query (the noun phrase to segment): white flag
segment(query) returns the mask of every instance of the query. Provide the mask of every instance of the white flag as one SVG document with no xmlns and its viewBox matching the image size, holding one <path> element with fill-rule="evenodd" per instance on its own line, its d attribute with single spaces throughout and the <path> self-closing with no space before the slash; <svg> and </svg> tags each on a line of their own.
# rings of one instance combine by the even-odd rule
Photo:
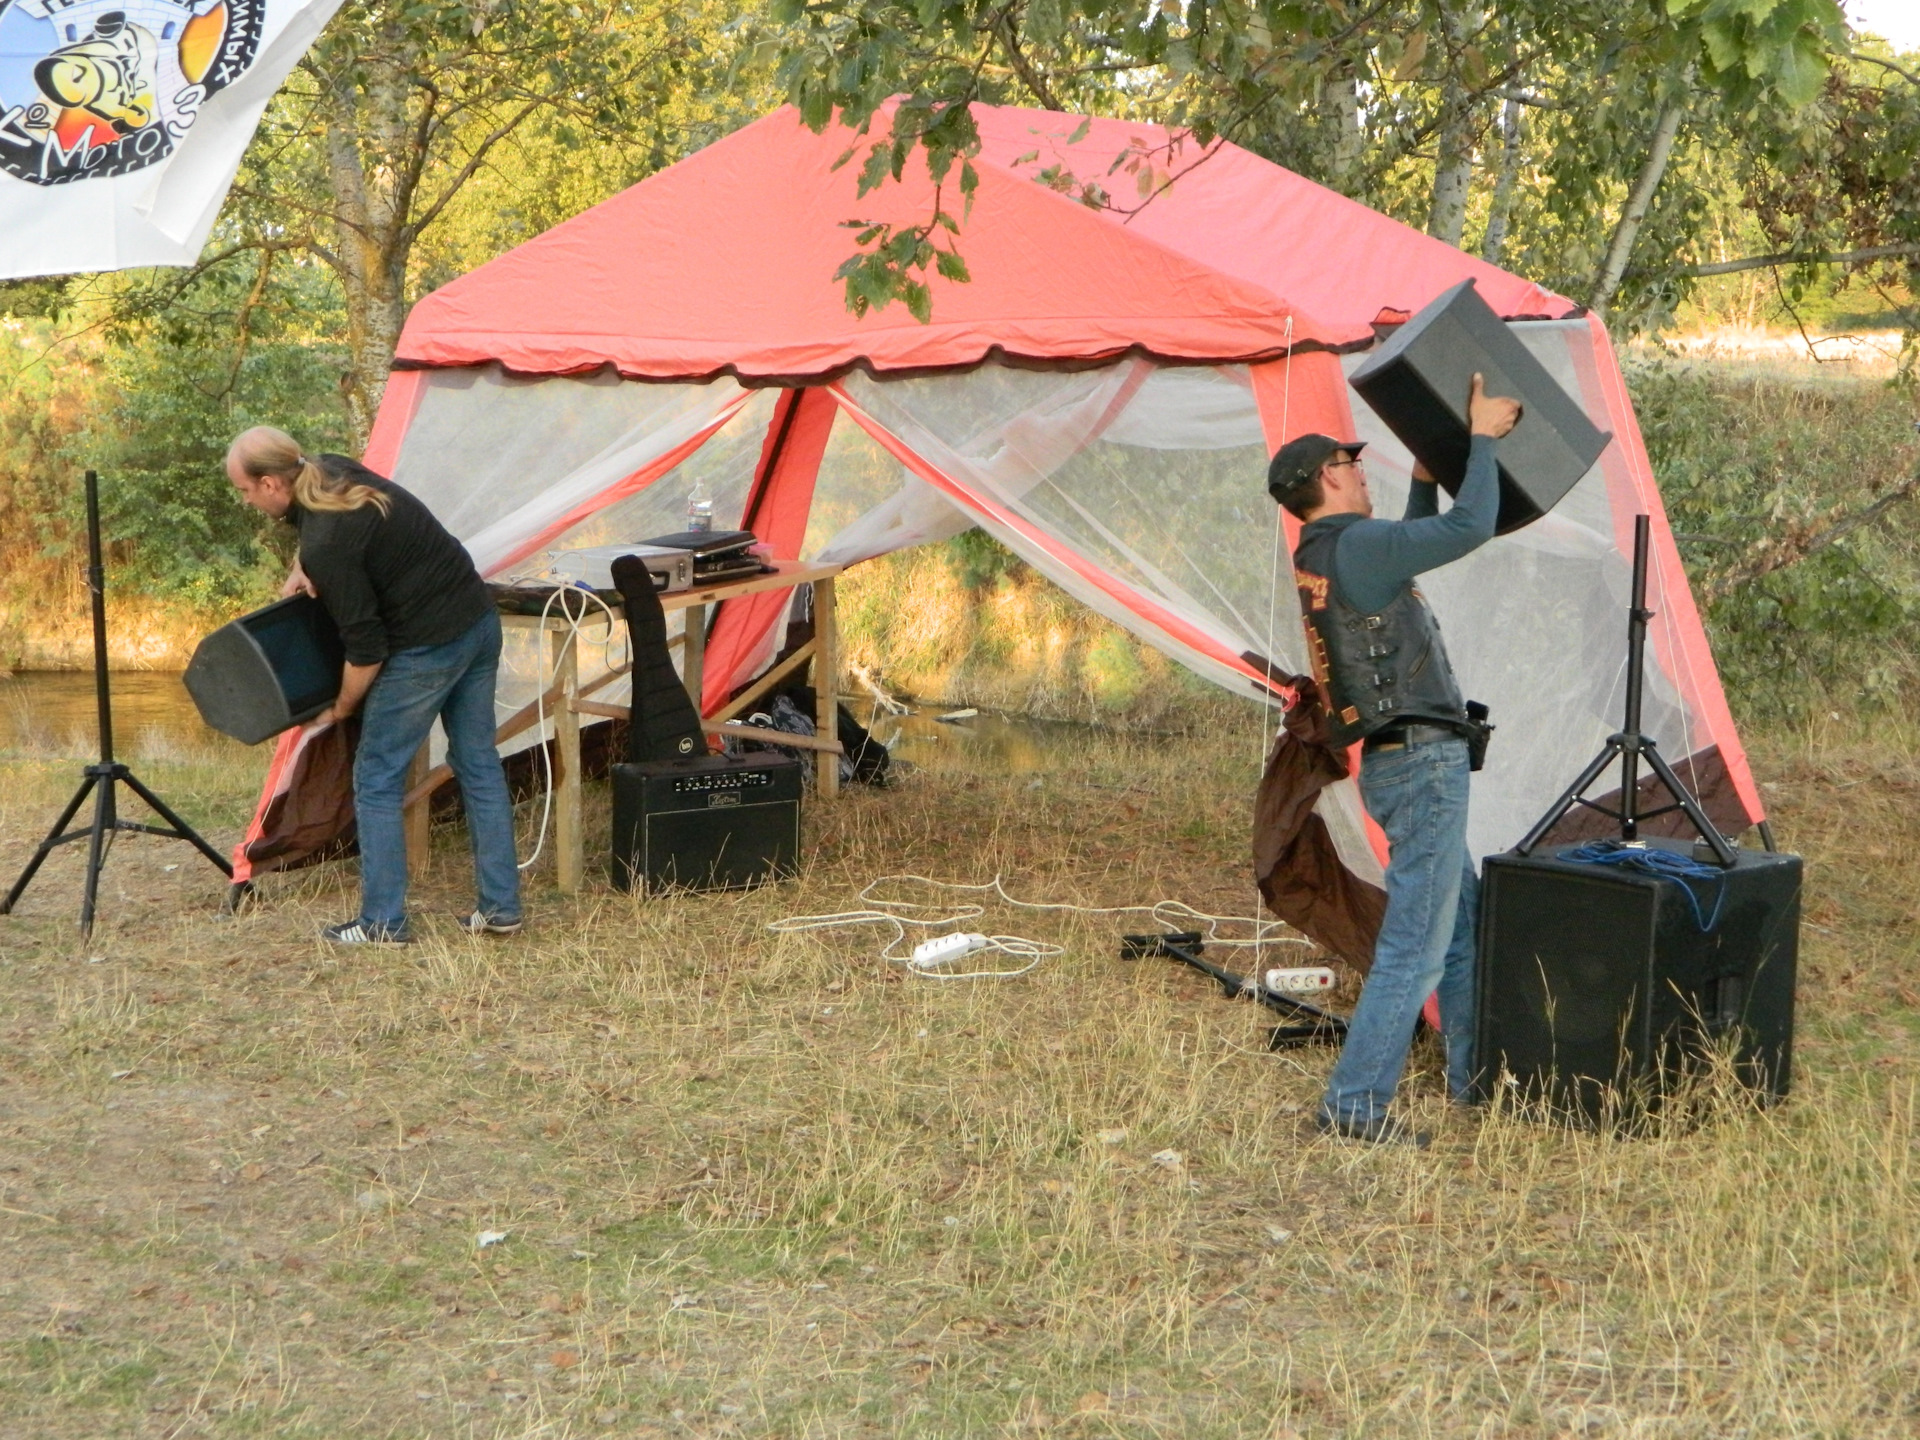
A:
<svg viewBox="0 0 1920 1440">
<path fill-rule="evenodd" d="M 264 109 L 281 82 L 320 33 L 341 0 L 0 0 L 0 279 L 196 262 Z"/>
</svg>

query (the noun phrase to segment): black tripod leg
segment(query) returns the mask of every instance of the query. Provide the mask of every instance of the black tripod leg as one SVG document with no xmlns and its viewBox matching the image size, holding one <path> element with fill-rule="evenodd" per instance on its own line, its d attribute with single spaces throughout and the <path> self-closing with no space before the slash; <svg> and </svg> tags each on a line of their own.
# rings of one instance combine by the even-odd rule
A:
<svg viewBox="0 0 1920 1440">
<path fill-rule="evenodd" d="M 1643 753 L 1665 788 L 1693 823 L 1701 838 L 1708 843 L 1722 868 L 1730 868 L 1738 862 L 1735 852 L 1704 812 L 1695 798 L 1668 765 L 1651 742 L 1643 745 Z"/>
<path fill-rule="evenodd" d="M 173 828 L 179 838 L 187 840 L 227 876 L 231 878 L 232 868 L 229 861 L 212 848 L 210 844 L 135 776 L 129 772 L 122 777 L 128 785 L 147 805 Z"/>
<path fill-rule="evenodd" d="M 61 814 L 0 905 L 0 915 L 8 914 L 28 886 L 44 860 L 63 839 L 66 828 L 98 780 L 96 776 L 88 775 Z"/>
<path fill-rule="evenodd" d="M 79 925 L 82 938 L 90 936 L 95 912 L 99 877 L 104 864 L 104 847 L 107 834 L 114 828 L 115 816 L 113 781 L 111 777 L 101 777 L 95 796 L 95 811 L 89 838 L 89 850 Z"/>
<path fill-rule="evenodd" d="M 1515 848 L 1516 853 L 1523 856 L 1528 855 L 1576 803 L 1598 776 L 1620 756 L 1621 748 L 1618 738 L 1613 738 L 1602 750 L 1554 805 Z"/>
</svg>

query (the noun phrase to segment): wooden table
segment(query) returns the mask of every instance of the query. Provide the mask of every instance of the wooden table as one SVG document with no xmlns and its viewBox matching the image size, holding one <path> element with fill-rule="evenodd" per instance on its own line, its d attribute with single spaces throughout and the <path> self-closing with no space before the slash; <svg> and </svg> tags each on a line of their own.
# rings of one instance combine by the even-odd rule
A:
<svg viewBox="0 0 1920 1440">
<path fill-rule="evenodd" d="M 672 637 L 668 644 L 684 646 L 683 681 L 699 709 L 710 606 L 729 599 L 806 584 L 813 586 L 813 637 L 703 723 L 706 733 L 756 738 L 816 753 L 817 796 L 829 800 L 838 796 L 841 747 L 837 740 L 837 684 L 839 658 L 834 583 L 842 567 L 776 561 L 773 572 L 660 596 L 664 611 L 688 611 L 682 635 Z M 583 883 L 585 863 L 581 800 L 580 715 L 628 719 L 629 708 L 586 698 L 631 671 L 628 662 L 581 682 L 576 634 L 609 627 L 606 615 L 596 606 L 577 625 L 563 617 L 502 615 L 506 627 L 545 631 L 553 651 L 553 681 L 545 693 L 504 721 L 496 732 L 497 745 L 540 725 L 543 715 L 554 719 L 553 821 L 557 884 L 563 893 L 576 893 Z M 734 721 L 810 661 L 815 659 L 816 735 L 796 736 Z M 405 803 L 409 867 L 417 870 L 427 853 L 428 799 L 453 775 L 449 766 L 428 767 L 425 748 L 416 758 Z"/>
</svg>

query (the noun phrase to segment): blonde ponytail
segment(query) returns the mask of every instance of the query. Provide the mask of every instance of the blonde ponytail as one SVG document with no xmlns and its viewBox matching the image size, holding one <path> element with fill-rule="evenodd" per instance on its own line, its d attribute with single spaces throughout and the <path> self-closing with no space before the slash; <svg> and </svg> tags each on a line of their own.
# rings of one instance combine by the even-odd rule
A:
<svg viewBox="0 0 1920 1440">
<path fill-rule="evenodd" d="M 344 476 L 332 476 L 324 466 L 304 455 L 292 437 L 273 427 L 252 428 L 236 439 L 230 451 L 246 474 L 256 480 L 270 475 L 288 481 L 294 500 L 307 512 L 347 512 L 372 504 L 385 516 L 390 512 L 391 498 L 372 486 L 360 482 L 348 483 Z"/>
<path fill-rule="evenodd" d="M 390 497 L 366 483 L 344 483 L 344 477 L 333 477 L 317 462 L 302 455 L 298 457 L 299 468 L 292 481 L 291 488 L 296 502 L 307 512 L 341 512 L 354 510 L 370 504 L 378 508 L 383 516 L 389 513 Z"/>
</svg>

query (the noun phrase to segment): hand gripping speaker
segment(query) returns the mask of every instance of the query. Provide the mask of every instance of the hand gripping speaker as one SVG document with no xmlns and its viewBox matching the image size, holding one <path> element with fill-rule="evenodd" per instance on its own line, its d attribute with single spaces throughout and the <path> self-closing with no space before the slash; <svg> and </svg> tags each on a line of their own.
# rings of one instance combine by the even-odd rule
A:
<svg viewBox="0 0 1920 1440">
<path fill-rule="evenodd" d="M 1496 530 L 1504 535 L 1533 521 L 1550 511 L 1594 464 L 1610 441 L 1480 296 L 1470 279 L 1446 291 L 1404 325 L 1351 375 L 1349 382 L 1387 426 L 1450 494 L 1456 494 L 1464 479 L 1471 437 L 1467 410 L 1473 374 L 1481 373 L 1486 393 L 1519 399 L 1525 410 L 1514 430 L 1498 442 L 1501 497 Z"/>
<path fill-rule="evenodd" d="M 203 720 L 212 728 L 248 744 L 255 744 L 316 716 L 338 697 L 345 651 L 333 619 L 318 600 L 303 593 L 242 616 L 201 640 L 182 679 Z"/>
</svg>

